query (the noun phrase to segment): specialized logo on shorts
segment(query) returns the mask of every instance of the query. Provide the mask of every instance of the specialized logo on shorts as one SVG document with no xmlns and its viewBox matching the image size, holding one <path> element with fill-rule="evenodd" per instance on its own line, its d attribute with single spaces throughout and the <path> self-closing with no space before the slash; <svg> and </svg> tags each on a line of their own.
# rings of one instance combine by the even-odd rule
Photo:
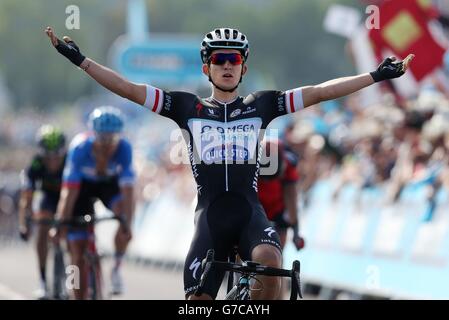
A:
<svg viewBox="0 0 449 320">
<path fill-rule="evenodd" d="M 188 124 L 194 139 L 195 151 L 203 162 L 207 164 L 217 163 L 221 163 L 225 160 L 232 162 L 247 161 L 254 158 L 257 146 L 258 138 L 263 121 L 259 118 L 250 118 L 247 119 L 232 121 L 226 123 L 219 121 L 199 119 L 189 119 Z"/>
<path fill-rule="evenodd" d="M 197 271 L 199 268 L 201 264 L 200 260 L 199 262 L 197 256 L 194 261 L 193 261 L 189 267 L 189 270 L 193 270 L 193 278 L 196 279 L 197 279 L 196 276 Z"/>
<path fill-rule="evenodd" d="M 235 110 L 230 114 L 230 118 L 233 118 L 241 114 L 241 109 L 237 109 Z"/>
<path fill-rule="evenodd" d="M 278 242 L 275 241 L 270 239 L 261 239 L 261 242 L 265 244 L 270 244 L 275 246 L 280 249 L 281 249 L 281 248 Z"/>
<path fill-rule="evenodd" d="M 194 291 L 200 286 L 198 285 L 194 285 L 196 286 L 189 287 L 185 289 L 185 294 L 189 294 L 189 293 Z"/>
<path fill-rule="evenodd" d="M 269 227 L 263 230 L 266 232 L 267 232 L 268 236 L 271 238 L 273 233 L 277 232 L 272 228 L 274 227 Z"/>
</svg>

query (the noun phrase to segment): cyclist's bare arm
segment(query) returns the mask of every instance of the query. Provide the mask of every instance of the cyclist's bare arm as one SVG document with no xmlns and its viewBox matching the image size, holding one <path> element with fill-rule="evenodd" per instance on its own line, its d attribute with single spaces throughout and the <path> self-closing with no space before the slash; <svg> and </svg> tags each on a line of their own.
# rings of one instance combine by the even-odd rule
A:
<svg viewBox="0 0 449 320">
<path fill-rule="evenodd" d="M 121 212 L 125 215 L 128 225 L 131 223 L 133 215 L 134 209 L 134 187 L 131 185 L 126 185 L 121 187 L 121 192 L 123 199 L 123 209 L 122 207 L 123 212 Z"/>
<path fill-rule="evenodd" d="M 375 83 L 373 79 L 369 73 L 360 75 L 340 78 L 335 79 L 319 84 L 320 85 L 302 87 L 302 92 L 304 107 L 314 105 L 322 101 L 330 100 L 339 98 L 350 94 Z"/>
<path fill-rule="evenodd" d="M 404 74 L 407 70 L 414 56 L 411 53 L 407 58 L 402 61 L 394 62 L 397 60 L 393 57 L 384 60 L 377 70 L 371 73 L 367 73 L 354 76 L 338 78 L 313 86 L 306 86 L 301 88 L 304 106 L 307 107 L 323 101 L 335 99 L 351 94 L 360 90 L 379 81 L 396 78 Z"/>
<path fill-rule="evenodd" d="M 119 95 L 124 98 L 128 99 L 138 104 L 143 105 L 145 101 L 146 95 L 146 86 L 142 84 L 137 84 L 129 81 L 124 78 L 120 75 L 114 71 L 96 62 L 89 58 L 86 58 L 84 62 L 81 64 L 81 68 L 85 68 L 88 64 L 89 66 L 86 71 L 91 77 L 104 87 L 109 90 Z"/>
<path fill-rule="evenodd" d="M 70 218 L 73 214 L 73 210 L 74 206 L 79 194 L 79 188 L 75 188 L 63 187 L 61 191 L 60 199 L 58 203 L 56 215 L 56 218 L 60 220 L 65 220 Z"/>
<path fill-rule="evenodd" d="M 20 195 L 19 206 L 19 225 L 22 229 L 22 227 L 26 227 L 26 217 L 30 215 L 32 207 L 33 191 L 34 190 L 26 189 L 21 191 Z"/>
<path fill-rule="evenodd" d="M 89 75 L 101 85 L 107 89 L 121 96 L 141 105 L 144 104 L 146 96 L 146 86 L 142 84 L 137 84 L 127 80 L 114 71 L 96 62 L 89 58 L 87 58 L 81 63 L 80 68 L 84 69 Z M 51 28 L 49 26 L 46 30 L 46 33 L 50 40 L 55 48 L 58 44 L 58 39 Z M 67 43 L 71 41 L 69 37 L 64 37 L 64 41 Z"/>
<path fill-rule="evenodd" d="M 289 222 L 291 225 L 295 225 L 299 222 L 298 221 L 297 200 L 298 194 L 296 183 L 289 183 L 284 186 L 283 189 L 284 202 L 286 207 L 287 215 L 288 213 Z"/>
</svg>

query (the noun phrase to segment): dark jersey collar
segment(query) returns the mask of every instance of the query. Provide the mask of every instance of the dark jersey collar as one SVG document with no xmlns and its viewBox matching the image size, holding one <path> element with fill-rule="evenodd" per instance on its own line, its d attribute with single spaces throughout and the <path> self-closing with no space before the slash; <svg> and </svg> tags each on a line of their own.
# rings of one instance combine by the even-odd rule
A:
<svg viewBox="0 0 449 320">
<path fill-rule="evenodd" d="M 220 101 L 211 97 L 204 99 L 209 103 L 218 106 L 224 106 L 225 104 L 228 106 L 232 106 L 241 103 L 243 99 L 243 97 L 239 96 L 238 95 L 235 99 L 226 103 Z"/>
</svg>

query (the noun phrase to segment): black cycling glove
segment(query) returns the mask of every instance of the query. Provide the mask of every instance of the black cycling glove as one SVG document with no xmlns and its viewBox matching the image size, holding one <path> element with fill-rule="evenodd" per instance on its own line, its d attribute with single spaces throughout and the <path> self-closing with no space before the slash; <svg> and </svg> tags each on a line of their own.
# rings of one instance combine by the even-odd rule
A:
<svg viewBox="0 0 449 320">
<path fill-rule="evenodd" d="M 26 241 L 24 242 L 28 241 L 29 235 L 27 234 L 29 233 L 23 230 L 20 230 L 19 233 L 21 240 Z"/>
<path fill-rule="evenodd" d="M 401 76 L 405 73 L 404 66 L 404 61 L 401 61 L 395 62 L 391 57 L 387 58 L 378 66 L 377 70 L 370 73 L 375 82 L 384 81 L 382 80 L 397 78 Z"/>
<path fill-rule="evenodd" d="M 67 42 L 58 39 L 58 45 L 55 47 L 57 51 L 68 59 L 74 64 L 79 67 L 81 63 L 85 60 L 85 56 L 81 54 L 79 47 L 71 40 Z"/>
</svg>

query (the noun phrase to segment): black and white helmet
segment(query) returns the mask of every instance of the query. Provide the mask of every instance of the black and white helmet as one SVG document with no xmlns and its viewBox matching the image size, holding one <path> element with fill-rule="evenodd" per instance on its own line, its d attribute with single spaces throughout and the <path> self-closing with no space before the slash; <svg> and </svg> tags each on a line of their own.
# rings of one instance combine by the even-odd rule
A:
<svg viewBox="0 0 449 320">
<path fill-rule="evenodd" d="M 218 28 L 206 34 L 201 44 L 201 58 L 203 63 L 207 63 L 209 57 L 213 50 L 222 49 L 235 49 L 239 50 L 246 61 L 249 51 L 249 44 L 246 36 L 237 29 L 229 28 Z"/>
</svg>

